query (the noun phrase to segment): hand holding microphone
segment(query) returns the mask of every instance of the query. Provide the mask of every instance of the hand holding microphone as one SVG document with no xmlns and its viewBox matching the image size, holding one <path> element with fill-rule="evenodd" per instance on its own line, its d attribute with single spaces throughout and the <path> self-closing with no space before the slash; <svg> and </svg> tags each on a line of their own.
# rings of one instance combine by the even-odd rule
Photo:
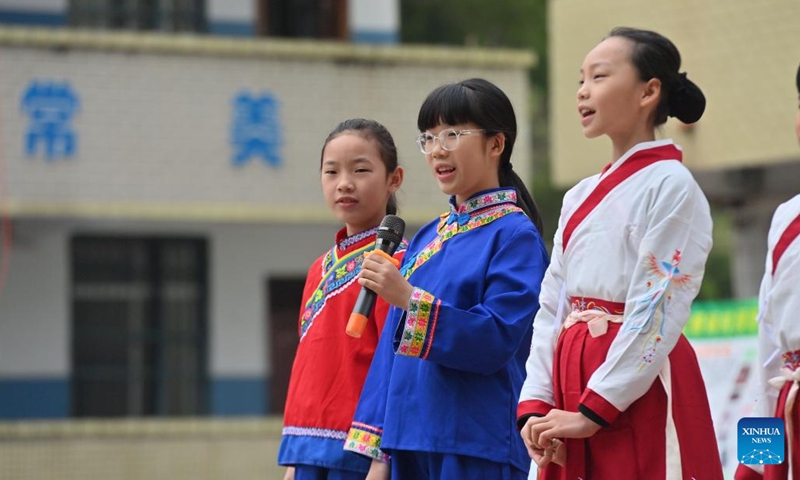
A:
<svg viewBox="0 0 800 480">
<path fill-rule="evenodd" d="M 401 244 L 405 227 L 405 223 L 401 218 L 394 215 L 386 215 L 378 228 L 374 254 L 383 256 L 381 263 L 391 263 L 392 256 Z M 351 336 L 357 338 L 361 336 L 370 316 L 373 312 L 377 295 L 375 291 L 362 285 L 370 280 L 360 280 L 362 286 L 346 328 L 346 333 Z M 405 281 L 397 270 L 396 265 L 392 265 L 393 273 Z M 377 288 L 376 276 L 372 275 L 373 282 Z M 363 277 L 365 273 L 362 265 L 362 274 L 359 278 Z"/>
</svg>

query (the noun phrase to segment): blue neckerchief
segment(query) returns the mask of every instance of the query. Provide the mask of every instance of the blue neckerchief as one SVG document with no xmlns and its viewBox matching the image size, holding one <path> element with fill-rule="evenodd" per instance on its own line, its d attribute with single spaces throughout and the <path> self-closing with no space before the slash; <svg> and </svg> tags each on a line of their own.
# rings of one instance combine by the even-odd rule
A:
<svg viewBox="0 0 800 480">
<path fill-rule="evenodd" d="M 469 212 L 457 213 L 452 210 L 446 221 L 446 224 L 449 225 L 457 221 L 459 226 L 462 226 L 469 222 L 470 218 Z"/>
</svg>

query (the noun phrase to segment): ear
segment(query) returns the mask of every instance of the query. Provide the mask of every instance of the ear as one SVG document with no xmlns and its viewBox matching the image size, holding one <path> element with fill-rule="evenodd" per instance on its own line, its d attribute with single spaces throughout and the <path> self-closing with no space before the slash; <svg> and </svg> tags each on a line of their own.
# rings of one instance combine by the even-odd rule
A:
<svg viewBox="0 0 800 480">
<path fill-rule="evenodd" d="M 643 107 L 649 107 L 656 108 L 661 97 L 661 92 L 662 82 L 657 78 L 652 78 L 645 83 L 640 100 L 640 105 Z"/>
<path fill-rule="evenodd" d="M 395 170 L 389 174 L 388 179 L 389 182 L 388 187 L 390 193 L 394 193 L 401 187 L 404 177 L 404 170 L 402 166 L 397 166 Z"/>
<path fill-rule="evenodd" d="M 489 154 L 491 157 L 499 159 L 505 149 L 506 137 L 504 133 L 495 133 L 488 141 L 488 146 Z"/>
</svg>

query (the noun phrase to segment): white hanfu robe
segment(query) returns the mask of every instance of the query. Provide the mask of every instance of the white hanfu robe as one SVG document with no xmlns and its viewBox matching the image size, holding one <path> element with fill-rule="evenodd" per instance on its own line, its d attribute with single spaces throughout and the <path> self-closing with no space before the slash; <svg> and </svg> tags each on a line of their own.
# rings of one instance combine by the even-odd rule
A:
<svg viewBox="0 0 800 480">
<path fill-rule="evenodd" d="M 768 236 L 768 253 L 759 295 L 759 374 L 761 390 L 752 416 L 759 417 L 778 417 L 785 420 L 785 455 L 780 464 L 759 466 L 739 465 L 735 476 L 736 480 L 753 479 L 800 479 L 800 403 L 797 399 L 800 377 L 800 194 L 777 208 L 772 220 Z"/>
<path fill-rule="evenodd" d="M 552 464 L 542 470 L 540 478 L 675 478 L 722 479 L 722 471 L 706 393 L 694 351 L 681 333 L 690 315 L 691 304 L 699 290 L 712 241 L 712 223 L 707 199 L 682 161 L 682 151 L 669 140 L 639 143 L 601 173 L 583 180 L 565 195 L 550 265 L 543 281 L 539 312 L 535 318 L 532 345 L 518 411 L 520 426 L 531 415 L 545 415 L 551 408 L 581 412 L 604 427 L 590 439 L 566 439 L 567 464 L 564 468 Z"/>
</svg>

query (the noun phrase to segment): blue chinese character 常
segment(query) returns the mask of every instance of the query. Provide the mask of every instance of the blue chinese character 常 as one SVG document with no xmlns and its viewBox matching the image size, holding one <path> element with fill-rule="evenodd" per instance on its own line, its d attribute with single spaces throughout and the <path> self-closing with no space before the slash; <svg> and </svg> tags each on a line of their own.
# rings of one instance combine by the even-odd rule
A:
<svg viewBox="0 0 800 480">
<path fill-rule="evenodd" d="M 77 137 L 70 123 L 79 108 L 79 98 L 67 81 L 61 82 L 41 80 L 33 80 L 23 94 L 21 101 L 21 110 L 29 116 L 29 123 L 24 142 L 26 156 L 35 156 L 40 145 L 43 147 L 46 160 L 54 160 L 59 157 L 68 158 L 73 157 L 77 150 Z"/>
<path fill-rule="evenodd" d="M 237 166 L 245 164 L 252 157 L 259 157 L 270 165 L 279 166 L 282 162 L 280 153 L 281 141 L 281 136 L 279 116 L 279 105 L 274 96 L 266 92 L 259 96 L 243 91 L 236 96 L 233 101 L 233 114 L 231 130 L 231 144 L 233 148 L 232 159 L 233 164 Z"/>
</svg>

